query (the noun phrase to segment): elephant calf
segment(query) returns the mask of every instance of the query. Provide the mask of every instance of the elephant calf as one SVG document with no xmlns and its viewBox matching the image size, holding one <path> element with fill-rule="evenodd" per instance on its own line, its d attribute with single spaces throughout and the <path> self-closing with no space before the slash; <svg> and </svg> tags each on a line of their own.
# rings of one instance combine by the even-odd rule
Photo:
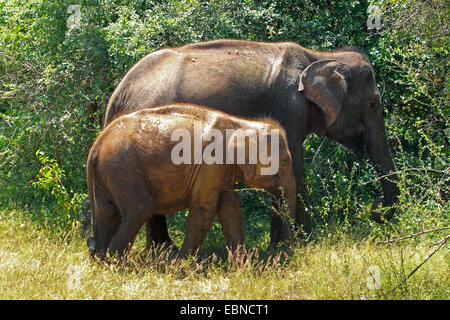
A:
<svg viewBox="0 0 450 320">
<path fill-rule="evenodd" d="M 87 163 L 88 188 L 92 211 L 90 235 L 87 242 L 91 254 L 103 258 L 107 252 L 122 255 L 129 250 L 140 228 L 154 215 L 165 215 L 189 208 L 186 235 L 180 253 L 181 258 L 194 252 L 199 248 L 217 213 L 228 245 L 233 248 L 244 241 L 241 211 L 239 199 L 233 188 L 237 181 L 241 181 L 250 187 L 263 189 L 276 194 L 282 186 L 291 218 L 295 212 L 296 188 L 291 156 L 287 146 L 286 135 L 280 125 L 272 120 L 251 120 L 230 116 L 219 111 L 192 105 L 177 104 L 142 110 L 117 118 L 103 130 L 91 148 Z M 287 239 L 290 231 L 285 222 L 283 228 Z"/>
</svg>

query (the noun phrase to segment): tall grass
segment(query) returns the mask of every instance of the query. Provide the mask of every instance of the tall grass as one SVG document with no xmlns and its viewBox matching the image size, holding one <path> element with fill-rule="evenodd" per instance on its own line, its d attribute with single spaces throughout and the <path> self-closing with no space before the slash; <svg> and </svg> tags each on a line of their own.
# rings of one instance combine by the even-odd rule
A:
<svg viewBox="0 0 450 320">
<path fill-rule="evenodd" d="M 0 299 L 7 299 L 449 299 L 449 261 L 446 247 L 442 248 L 399 288 L 392 290 L 437 247 L 428 247 L 434 241 L 425 234 L 418 245 L 414 238 L 393 244 L 376 244 L 369 240 L 359 242 L 343 237 L 332 243 L 326 240 L 296 248 L 289 256 L 279 252 L 271 255 L 259 250 L 250 250 L 243 255 L 230 257 L 217 255 L 208 249 L 203 249 L 200 256 L 192 257 L 180 263 L 173 263 L 165 251 L 146 252 L 144 239 L 138 238 L 126 262 L 109 264 L 93 261 L 88 255 L 86 246 L 78 225 L 64 233 L 52 233 L 50 228 L 31 222 L 22 211 L 2 211 L 0 218 Z M 370 285 L 374 268 L 379 270 L 379 288 Z M 436 232 L 434 236 L 442 238 L 445 234 L 444 230 Z"/>
</svg>

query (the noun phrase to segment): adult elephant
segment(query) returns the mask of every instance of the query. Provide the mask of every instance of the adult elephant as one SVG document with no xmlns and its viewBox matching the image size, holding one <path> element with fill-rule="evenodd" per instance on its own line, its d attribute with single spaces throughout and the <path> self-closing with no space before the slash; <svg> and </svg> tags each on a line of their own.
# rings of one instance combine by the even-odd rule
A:
<svg viewBox="0 0 450 320">
<path fill-rule="evenodd" d="M 278 121 L 285 128 L 292 157 L 298 191 L 302 196 L 297 198 L 296 221 L 308 235 L 312 228 L 311 217 L 306 207 L 306 188 L 303 182 L 304 169 L 302 143 L 310 132 L 329 137 L 353 149 L 357 156 L 361 158 L 365 146 L 379 175 L 384 176 L 395 170 L 387 141 L 379 94 L 370 62 L 364 54 L 354 49 L 343 49 L 327 52 L 314 51 L 290 42 L 270 43 L 233 40 L 217 40 L 209 42 L 192 44 L 181 47 L 163 49 L 147 55 L 129 70 L 114 92 L 109 102 L 104 122 L 105 126 L 118 117 L 137 110 L 176 102 L 203 105 L 235 115 L 247 117 L 270 117 Z M 164 216 L 155 216 L 147 225 L 147 244 L 170 241 Z M 395 183 L 396 176 L 392 175 L 380 178 L 385 198 L 377 198 L 374 203 L 389 206 L 396 201 L 399 191 Z M 271 224 L 271 244 L 282 240 L 281 219 L 272 213 Z M 376 221 L 382 221 L 381 214 L 372 213 Z M 392 209 L 383 217 L 389 220 L 392 216 Z"/>
</svg>

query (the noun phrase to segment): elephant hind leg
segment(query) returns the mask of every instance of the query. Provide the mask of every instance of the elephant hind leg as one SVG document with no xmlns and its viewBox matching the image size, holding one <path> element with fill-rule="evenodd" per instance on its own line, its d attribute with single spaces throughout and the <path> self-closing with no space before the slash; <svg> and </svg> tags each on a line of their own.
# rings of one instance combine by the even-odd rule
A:
<svg viewBox="0 0 450 320">
<path fill-rule="evenodd" d="M 154 208 L 154 200 L 151 194 L 141 191 L 146 190 L 144 184 L 139 189 L 139 185 L 135 186 L 141 192 L 122 194 L 117 201 L 121 216 L 121 221 L 118 230 L 113 237 L 108 247 L 110 254 L 117 254 L 121 256 L 125 254 L 130 250 L 131 246 L 134 241 L 137 234 L 146 221 L 150 219 L 153 214 Z"/>
<path fill-rule="evenodd" d="M 120 224 L 120 214 L 117 208 L 106 196 L 101 188 L 96 188 L 95 193 L 95 198 L 94 203 L 95 207 L 92 213 L 94 216 L 94 226 L 90 226 L 94 228 L 94 239 L 95 243 L 94 248 L 90 248 L 91 254 L 92 254 L 102 259 L 105 257 L 108 246 L 113 236 L 117 231 Z"/>
<path fill-rule="evenodd" d="M 134 218 L 133 216 L 128 216 L 122 219 L 118 232 L 114 236 L 110 242 L 108 250 L 110 254 L 121 256 L 125 255 L 131 248 L 131 246 L 137 234 L 144 223 L 144 222 Z"/>
</svg>

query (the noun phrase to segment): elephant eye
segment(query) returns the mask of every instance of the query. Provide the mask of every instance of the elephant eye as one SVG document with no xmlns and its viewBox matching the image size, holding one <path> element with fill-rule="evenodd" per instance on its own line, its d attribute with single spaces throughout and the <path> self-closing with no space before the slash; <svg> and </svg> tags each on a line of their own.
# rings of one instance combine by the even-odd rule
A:
<svg viewBox="0 0 450 320">
<path fill-rule="evenodd" d="M 372 102 L 371 104 L 370 102 L 370 107 L 371 111 L 375 111 L 377 106 L 376 102 Z"/>
</svg>

